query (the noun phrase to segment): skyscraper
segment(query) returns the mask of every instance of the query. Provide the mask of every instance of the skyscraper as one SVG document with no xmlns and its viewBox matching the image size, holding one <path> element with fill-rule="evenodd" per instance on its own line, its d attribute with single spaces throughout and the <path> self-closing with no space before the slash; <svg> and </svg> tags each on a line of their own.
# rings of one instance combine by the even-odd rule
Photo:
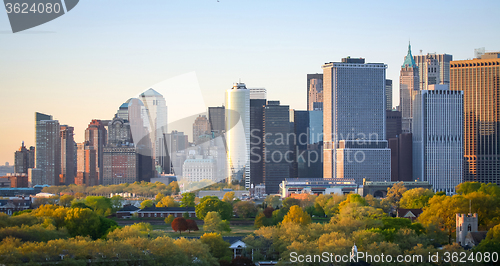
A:
<svg viewBox="0 0 500 266">
<path fill-rule="evenodd" d="M 265 154 L 264 158 L 265 162 L 265 174 L 264 181 L 267 194 L 275 194 L 279 192 L 279 185 L 285 178 L 289 178 L 290 174 L 290 167 L 291 157 L 288 143 L 286 139 L 288 133 L 290 133 L 289 116 L 289 105 L 280 105 L 280 101 L 268 101 L 264 113 L 264 128 L 265 132 L 264 137 Z"/>
<path fill-rule="evenodd" d="M 386 96 L 386 110 L 392 110 L 393 103 L 392 98 L 393 87 L 392 86 L 392 80 L 388 79 L 386 79 L 386 92 L 385 90 Z"/>
<path fill-rule="evenodd" d="M 408 49 L 408 53 L 405 57 L 405 59 L 400 72 L 400 104 L 402 115 L 402 129 L 403 133 L 412 133 L 412 106 L 413 100 L 420 87 L 419 86 L 419 80 L 418 67 L 415 62 L 411 52 L 411 46 L 409 43 Z"/>
<path fill-rule="evenodd" d="M 195 120 L 193 124 L 193 142 L 196 143 L 198 142 L 198 138 L 202 135 L 210 134 L 211 130 L 210 124 L 209 121 L 205 115 L 199 115 Z"/>
<path fill-rule="evenodd" d="M 322 107 L 323 97 L 323 74 L 315 73 L 317 74 L 307 74 L 307 110 L 314 110 L 315 104 L 313 103 L 316 103 L 316 107 L 318 108 Z M 311 96 L 312 94 L 313 98 L 311 100 Z"/>
<path fill-rule="evenodd" d="M 168 123 L 167 118 L 167 109 L 166 102 L 163 96 L 152 88 L 151 88 L 140 95 L 140 99 L 143 103 L 145 108 L 147 117 L 143 117 L 144 121 L 146 121 L 150 134 L 150 138 L 152 142 L 153 156 L 155 163 L 155 165 L 160 167 L 162 172 L 166 169 L 170 169 L 170 163 L 168 160 L 167 152 L 167 147 L 165 147 L 164 135 L 168 133 L 167 127 Z"/>
<path fill-rule="evenodd" d="M 226 141 L 228 153 L 228 182 L 238 181 L 239 182 L 244 181 L 246 187 L 250 188 L 250 113 L 250 90 L 247 89 L 244 83 L 235 83 L 232 88 L 226 91 L 226 116 Z"/>
<path fill-rule="evenodd" d="M 87 146 L 92 146 L 96 153 L 96 158 L 94 162 L 96 163 L 95 167 L 90 169 L 95 169 L 97 175 L 97 184 L 102 184 L 102 180 L 103 172 L 102 173 L 103 165 L 103 149 L 107 144 L 107 132 L 105 128 L 105 123 L 102 121 L 97 119 L 93 119 L 89 124 L 85 132 L 85 141 Z"/>
<path fill-rule="evenodd" d="M 32 185 L 59 185 L 59 175 L 61 171 L 61 157 L 60 126 L 58 120 L 52 120 L 52 116 L 36 112 L 35 117 L 36 144 L 35 153 L 35 167 L 40 170 L 37 174 L 37 177 Z"/>
<path fill-rule="evenodd" d="M 470 60 L 452 61 L 450 65 L 450 89 L 463 91 L 464 95 L 464 161 L 464 181 L 473 181 L 485 183 L 493 183 L 500 184 L 500 86 L 499 82 L 500 70 L 500 59 L 497 52 L 497 57 L 492 56 L 488 59 L 476 59 Z"/>
<path fill-rule="evenodd" d="M 60 125 L 61 149 L 61 168 L 60 183 L 65 185 L 74 184 L 74 179 L 76 174 L 75 163 L 74 165 L 75 159 L 75 152 L 74 147 L 75 149 L 74 132 L 74 128 L 66 125 Z"/>
<path fill-rule="evenodd" d="M 29 150 L 24 146 L 24 141 L 23 141 L 21 146 L 18 151 L 15 152 L 15 158 L 14 173 L 23 173 L 28 174 L 28 169 L 30 168 L 34 168 L 34 153 L 35 149 L 32 145 Z"/>
<path fill-rule="evenodd" d="M 226 107 L 223 106 L 219 107 L 210 107 L 208 108 L 209 122 L 211 127 L 211 131 L 216 133 L 217 134 L 221 134 L 224 130 L 225 132 L 225 108 Z"/>
<path fill-rule="evenodd" d="M 433 90 L 422 90 L 418 92 L 414 100 L 413 133 L 413 178 L 420 181 L 428 181 L 433 187 L 434 191 L 443 191 L 449 194 L 454 194 L 456 185 L 462 183 L 463 171 L 463 91 L 450 91 L 447 85 L 431 85 L 427 87 Z"/>
<path fill-rule="evenodd" d="M 94 186 L 99 185 L 97 167 L 97 151 L 93 146 L 88 144 L 88 142 L 77 143 L 77 174 L 75 178 L 75 184 L 79 185 Z"/>
<path fill-rule="evenodd" d="M 251 178 L 250 183 L 255 186 L 263 183 L 265 174 L 264 169 L 264 144 L 263 140 L 264 136 L 264 112 L 266 104 L 266 93 L 265 89 L 259 90 L 257 95 L 255 94 L 256 90 L 250 88 L 250 129 L 251 133 L 250 142 L 250 174 Z"/>
<path fill-rule="evenodd" d="M 387 65 L 380 63 L 365 63 L 364 58 L 343 58 L 341 62 L 334 62 L 323 64 L 324 96 L 324 178 L 354 178 L 358 184 L 362 184 L 363 178 L 374 181 L 390 181 L 390 151 L 387 147 L 385 121 L 386 117 L 385 94 L 386 77 L 385 72 Z"/>
<path fill-rule="evenodd" d="M 452 55 L 446 54 L 441 54 L 429 53 L 426 55 L 418 55 L 414 56 L 414 60 L 418 68 L 419 78 L 419 90 L 428 90 L 429 85 L 450 84 L 450 62 L 453 60 Z"/>
</svg>

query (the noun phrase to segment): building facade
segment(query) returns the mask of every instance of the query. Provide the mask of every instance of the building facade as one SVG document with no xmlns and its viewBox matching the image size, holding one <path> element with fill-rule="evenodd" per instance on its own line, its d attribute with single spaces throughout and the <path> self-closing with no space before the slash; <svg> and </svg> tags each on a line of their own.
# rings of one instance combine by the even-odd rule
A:
<svg viewBox="0 0 500 266">
<path fill-rule="evenodd" d="M 209 107 L 208 109 L 209 123 L 211 127 L 211 131 L 216 133 L 217 134 L 223 134 L 221 133 L 225 131 L 225 109 L 224 105 L 219 107 Z"/>
<path fill-rule="evenodd" d="M 323 88 L 322 83 L 323 85 L 323 74 L 319 73 L 315 73 L 317 74 L 307 74 L 307 110 L 314 110 L 314 105 L 315 101 L 311 101 L 310 96 L 311 94 L 316 95 L 319 93 L 321 94 L 319 98 L 323 98 L 322 92 Z M 317 108 L 322 107 L 322 103 L 323 101 L 320 102 L 316 101 L 316 105 Z M 315 84 L 312 87 L 317 90 L 311 92 L 311 83 Z M 318 91 L 318 89 L 321 89 L 321 92 Z M 317 100 L 318 98 L 319 97 L 314 98 Z"/>
<path fill-rule="evenodd" d="M 35 166 L 34 160 L 35 152 L 35 147 L 31 146 L 29 150 L 26 148 L 23 141 L 21 146 L 18 151 L 15 152 L 14 174 L 15 173 L 23 173 L 27 174 L 29 168 L 34 168 Z"/>
<path fill-rule="evenodd" d="M 441 54 L 429 53 L 426 55 L 418 55 L 414 56 L 414 60 L 418 68 L 419 76 L 419 90 L 427 90 L 430 85 L 445 84 L 445 85 L 450 83 L 450 63 L 453 59 L 452 55 L 446 54 Z"/>
<path fill-rule="evenodd" d="M 392 94 L 393 91 L 392 80 L 388 79 L 386 79 L 386 92 L 385 90 L 386 98 L 386 110 L 392 110 L 393 105 Z"/>
<path fill-rule="evenodd" d="M 52 116 L 43 114 L 37 112 L 35 115 L 36 126 L 35 124 L 36 136 L 35 161 L 35 167 L 40 170 L 39 174 L 39 178 L 35 179 L 33 185 L 59 185 L 59 176 L 61 172 L 61 157 L 60 126 L 58 120 L 52 120 Z"/>
<path fill-rule="evenodd" d="M 61 149 L 61 165 L 60 184 L 66 184 L 64 185 L 74 184 L 74 180 L 76 175 L 75 160 L 75 149 L 74 132 L 74 128 L 66 125 L 60 125 Z"/>
<path fill-rule="evenodd" d="M 198 143 L 198 138 L 202 135 L 211 134 L 211 129 L 209 121 L 205 115 L 199 115 L 195 120 L 193 124 L 193 141 L 194 143 Z"/>
<path fill-rule="evenodd" d="M 386 134 L 386 122 L 385 87 L 386 77 L 385 72 L 387 65 L 380 63 L 365 63 L 364 58 L 343 58 L 341 62 L 333 62 L 323 65 L 324 97 L 323 113 L 324 129 L 324 159 L 324 178 L 346 178 L 355 179 L 357 183 L 364 178 L 378 180 L 390 180 L 390 151 L 387 147 Z M 368 175 L 364 169 L 371 168 L 376 161 L 378 163 L 376 172 Z M 363 160 L 358 161 L 350 159 L 351 154 L 364 155 Z M 345 140 L 344 145 L 340 145 L 341 140 Z"/>
<path fill-rule="evenodd" d="M 412 106 L 414 97 L 419 90 L 419 70 L 417 64 L 416 64 L 411 52 L 411 44 L 408 47 L 408 53 L 405 57 L 405 59 L 400 71 L 400 106 L 402 114 L 402 131 L 405 133 L 412 133 L 412 120 L 413 110 Z"/>
<path fill-rule="evenodd" d="M 463 110 L 464 122 L 463 126 L 464 134 L 464 181 L 500 184 L 500 87 L 498 79 L 500 75 L 500 58 L 493 58 L 489 59 L 479 59 L 456 61 L 452 61 L 450 67 L 450 90 L 456 90 L 463 91 L 464 95 L 464 105 Z"/>
<path fill-rule="evenodd" d="M 265 98 L 263 99 L 250 99 L 250 128 L 251 132 L 250 145 L 250 174 L 251 178 L 250 183 L 255 186 L 262 183 L 264 179 L 265 173 L 264 168 L 265 170 L 264 153 L 265 149 L 263 140 L 264 138 L 264 114 L 265 108 L 267 103 Z"/>
<path fill-rule="evenodd" d="M 434 191 L 443 191 L 449 194 L 454 194 L 456 186 L 463 182 L 463 91 L 451 91 L 447 89 L 448 85 L 441 85 L 446 87 L 445 89 L 431 90 L 421 90 L 416 96 L 414 101 L 413 132 L 413 176 L 414 180 L 427 181 L 433 186 Z"/>
<path fill-rule="evenodd" d="M 217 162 L 213 159 L 185 159 L 183 166 L 183 178 L 189 182 L 199 182 L 203 180 L 212 181 L 210 182 L 215 182 L 219 181 L 217 178 Z"/>
<path fill-rule="evenodd" d="M 86 145 L 93 147 L 96 153 L 95 167 L 91 168 L 96 170 L 97 176 L 97 184 L 102 184 L 103 166 L 103 149 L 107 144 L 107 131 L 105 127 L 107 124 L 100 120 L 94 118 L 89 124 L 85 132 L 85 139 Z"/>
<path fill-rule="evenodd" d="M 237 182 L 244 182 L 245 187 L 249 188 L 251 179 L 250 170 L 250 90 L 247 89 L 244 83 L 235 83 L 233 87 L 226 91 L 226 115 L 225 113 L 226 121 L 226 141 L 228 153 L 228 164 L 227 169 L 228 183 Z"/>
</svg>

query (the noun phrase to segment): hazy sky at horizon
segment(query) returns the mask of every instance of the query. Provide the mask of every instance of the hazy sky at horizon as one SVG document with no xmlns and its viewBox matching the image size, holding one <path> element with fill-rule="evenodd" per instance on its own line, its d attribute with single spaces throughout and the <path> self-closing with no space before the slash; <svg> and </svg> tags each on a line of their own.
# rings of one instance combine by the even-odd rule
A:
<svg viewBox="0 0 500 266">
<path fill-rule="evenodd" d="M 14 164 L 14 153 L 24 140 L 27 146 L 34 145 L 34 111 L 50 114 L 61 123 L 75 127 L 75 141 L 81 142 L 90 119 L 112 119 L 121 103 L 160 82 L 191 72 L 195 73 L 206 106 L 219 106 L 224 103 L 224 92 L 240 79 L 249 87 L 266 87 L 269 100 L 278 100 L 294 109 L 306 109 L 306 73 L 322 73 L 321 65 L 326 62 L 337 61 L 346 56 L 366 58 L 366 62 L 382 62 L 388 64 L 387 78 L 393 80 L 394 99 L 399 97 L 399 72 L 410 38 L 414 54 L 435 52 L 452 54 L 455 60 L 473 58 L 474 48 L 484 47 L 492 51 L 500 50 L 499 18 L 500 1 L 332 1 L 257 0 L 253 1 L 218 0 L 190 1 L 162 1 L 84 0 L 64 16 L 28 31 L 12 34 L 6 12 L 0 12 L 0 78 L 2 123 L 0 127 L 0 166 L 7 162 Z M 169 122 L 182 117 L 182 113 L 169 109 Z"/>
</svg>

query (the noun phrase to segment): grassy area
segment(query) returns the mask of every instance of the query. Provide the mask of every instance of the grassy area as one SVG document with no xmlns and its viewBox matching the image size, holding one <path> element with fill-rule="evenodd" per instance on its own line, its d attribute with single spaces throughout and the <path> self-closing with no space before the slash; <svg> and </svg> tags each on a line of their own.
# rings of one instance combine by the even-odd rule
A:
<svg viewBox="0 0 500 266">
<path fill-rule="evenodd" d="M 225 232 L 221 235 L 226 236 L 246 236 L 254 232 L 255 228 L 251 225 L 244 225 L 240 226 L 231 226 L 231 232 Z M 155 234 L 168 236 L 171 237 L 178 237 L 180 236 L 179 232 L 173 232 L 170 226 L 162 225 L 152 225 Z M 199 231 L 193 231 L 190 233 L 186 232 L 182 232 L 182 236 L 194 236 L 198 237 L 203 235 L 205 233 L 203 230 L 203 226 L 200 226 Z"/>
</svg>

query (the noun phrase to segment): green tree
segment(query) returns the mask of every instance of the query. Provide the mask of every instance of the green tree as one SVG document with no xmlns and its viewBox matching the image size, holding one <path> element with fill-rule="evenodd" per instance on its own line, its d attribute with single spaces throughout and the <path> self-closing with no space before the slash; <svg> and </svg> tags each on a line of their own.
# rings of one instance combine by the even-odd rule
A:
<svg viewBox="0 0 500 266">
<path fill-rule="evenodd" d="M 91 210 L 86 208 L 83 209 L 79 208 L 71 208 L 67 213 L 65 220 L 65 224 L 69 234 L 73 237 L 78 236 L 89 236 L 94 239 L 101 237 L 99 234 L 101 222 L 98 215 Z"/>
<path fill-rule="evenodd" d="M 412 209 L 420 209 L 426 206 L 427 206 L 429 199 L 433 197 L 434 196 L 434 192 L 433 191 L 429 189 L 419 188 L 415 188 L 405 191 L 402 195 L 402 196 L 400 200 L 400 206 L 401 208 Z"/>
<path fill-rule="evenodd" d="M 254 217 L 257 211 L 257 208 L 254 202 L 248 201 L 240 201 L 235 203 L 233 208 L 235 213 L 240 217 L 246 218 L 250 217 Z"/>
<path fill-rule="evenodd" d="M 187 192 L 182 194 L 182 197 L 180 206 L 183 207 L 195 207 L 195 195 L 196 194 Z"/>
<path fill-rule="evenodd" d="M 494 227 L 488 231 L 486 238 L 482 241 L 480 242 L 478 246 L 474 248 L 474 251 L 477 252 L 488 252 L 492 253 L 493 252 L 498 252 L 500 249 L 500 224 L 499 224 Z"/>
<path fill-rule="evenodd" d="M 111 205 L 114 212 L 115 212 L 123 207 L 123 202 L 124 198 L 122 196 L 118 195 L 115 195 L 109 199 L 111 199 Z"/>
<path fill-rule="evenodd" d="M 218 212 L 223 220 L 227 220 L 231 219 L 233 211 L 232 210 L 232 205 L 229 203 L 220 200 L 216 198 L 210 197 L 208 198 L 204 197 L 200 200 L 200 204 L 197 205 L 195 210 L 196 214 L 196 216 L 200 219 L 204 219 L 207 214 L 208 213 L 213 211 Z"/>
<path fill-rule="evenodd" d="M 456 190 L 457 194 L 465 195 L 470 193 L 478 191 L 481 187 L 481 183 L 477 182 L 463 182 L 456 186 Z"/>
<path fill-rule="evenodd" d="M 141 202 L 140 207 L 142 209 L 146 208 L 147 207 L 152 207 L 154 206 L 154 202 L 151 200 L 145 200 Z"/>
<path fill-rule="evenodd" d="M 282 204 L 282 203 L 279 196 L 273 195 L 268 195 L 265 199 L 264 201 L 267 205 L 268 206 L 272 207 L 276 209 L 276 208 L 281 206 Z"/>
<path fill-rule="evenodd" d="M 285 216 L 282 222 L 283 223 L 294 223 L 302 225 L 306 225 L 310 223 L 311 223 L 311 217 L 305 212 L 297 205 L 293 205 Z"/>
<path fill-rule="evenodd" d="M 220 213 L 216 212 L 208 212 L 204 220 L 204 223 L 203 230 L 207 232 L 218 232 L 220 233 L 224 231 L 230 231 L 229 224 L 227 221 L 221 219 Z"/>
<path fill-rule="evenodd" d="M 167 225 L 170 225 L 175 218 L 171 213 L 170 215 L 169 215 L 164 219 L 166 220 L 164 220 Z"/>
<path fill-rule="evenodd" d="M 111 199 L 107 197 L 99 196 L 87 196 L 84 201 L 85 204 L 89 206 L 99 215 L 106 216 L 104 215 L 109 215 L 111 214 L 112 206 Z"/>
<path fill-rule="evenodd" d="M 62 195 L 59 200 L 59 205 L 63 206 L 64 207 L 69 207 L 71 206 L 71 202 L 74 200 L 74 196 L 67 194 L 63 195 Z"/>
<path fill-rule="evenodd" d="M 206 233 L 200 237 L 200 241 L 208 246 L 211 254 L 216 258 L 220 260 L 230 260 L 231 258 L 232 253 L 230 249 L 229 248 L 230 244 L 228 242 L 224 241 L 221 235 L 217 233 Z"/>
<path fill-rule="evenodd" d="M 182 218 L 189 219 L 190 217 L 190 216 L 188 212 L 184 212 L 182 216 L 184 217 Z"/>
</svg>

